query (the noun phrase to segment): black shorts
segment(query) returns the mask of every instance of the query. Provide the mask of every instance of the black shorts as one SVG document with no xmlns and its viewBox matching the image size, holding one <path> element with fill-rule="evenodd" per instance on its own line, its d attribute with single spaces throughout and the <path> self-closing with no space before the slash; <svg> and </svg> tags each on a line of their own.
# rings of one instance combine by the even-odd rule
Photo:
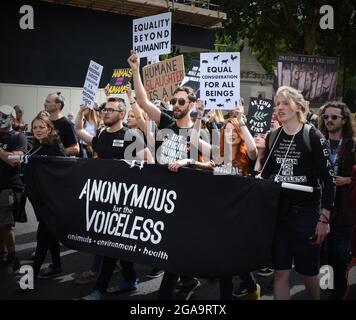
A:
<svg viewBox="0 0 356 320">
<path fill-rule="evenodd" d="M 313 246 L 309 238 L 315 234 L 316 227 L 319 217 L 319 213 L 317 209 L 306 207 L 293 207 L 290 214 L 284 221 L 277 221 L 274 243 L 273 250 L 273 265 L 275 270 L 291 270 L 293 261 L 295 266 L 295 270 L 302 275 L 309 276 L 315 276 L 319 274 L 320 262 L 320 246 Z"/>
</svg>

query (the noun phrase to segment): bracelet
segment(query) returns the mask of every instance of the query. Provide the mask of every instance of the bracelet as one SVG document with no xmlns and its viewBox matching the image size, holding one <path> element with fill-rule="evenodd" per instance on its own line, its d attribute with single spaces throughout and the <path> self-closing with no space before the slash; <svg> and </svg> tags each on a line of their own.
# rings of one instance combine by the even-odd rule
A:
<svg viewBox="0 0 356 320">
<path fill-rule="evenodd" d="M 130 102 L 130 105 L 134 105 L 137 101 L 133 101 L 135 102 Z"/>
<path fill-rule="evenodd" d="M 247 125 L 243 122 L 245 121 L 240 121 L 238 122 L 240 127 L 246 126 Z"/>
<path fill-rule="evenodd" d="M 203 118 L 199 117 L 196 117 L 196 120 L 201 120 Z"/>
</svg>

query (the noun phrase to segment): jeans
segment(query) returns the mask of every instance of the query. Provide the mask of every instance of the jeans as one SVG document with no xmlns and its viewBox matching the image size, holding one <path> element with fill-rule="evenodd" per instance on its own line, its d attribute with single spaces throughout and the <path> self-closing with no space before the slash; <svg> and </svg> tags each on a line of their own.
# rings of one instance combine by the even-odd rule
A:
<svg viewBox="0 0 356 320">
<path fill-rule="evenodd" d="M 103 256 L 98 255 L 94 255 L 92 265 L 90 269 L 93 273 L 98 273 L 100 271 L 103 261 Z"/>
<path fill-rule="evenodd" d="M 345 291 L 347 284 L 345 277 L 347 269 L 347 267 L 351 257 L 350 251 L 351 247 L 352 229 L 352 225 L 331 225 L 331 231 L 327 239 L 328 243 L 328 263 L 333 267 L 334 271 L 334 283 L 335 293 L 341 297 L 342 297 Z"/>
</svg>

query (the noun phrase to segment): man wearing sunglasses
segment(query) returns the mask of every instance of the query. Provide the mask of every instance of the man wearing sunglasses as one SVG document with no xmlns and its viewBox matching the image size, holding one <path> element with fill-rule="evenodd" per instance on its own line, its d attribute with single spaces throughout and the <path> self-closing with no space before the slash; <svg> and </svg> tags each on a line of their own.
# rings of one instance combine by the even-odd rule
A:
<svg viewBox="0 0 356 320">
<path fill-rule="evenodd" d="M 144 146 L 143 137 L 134 132 L 123 125 L 123 121 L 125 117 L 126 109 L 125 101 L 119 98 L 109 97 L 105 106 L 102 110 L 103 120 L 105 127 L 94 137 L 83 129 L 83 112 L 87 107 L 82 105 L 76 119 L 75 129 L 79 137 L 88 144 L 92 144 L 93 150 L 97 153 L 99 158 L 104 159 L 124 159 L 128 160 L 141 159 L 139 160 L 151 159 L 149 151 Z M 99 276 L 94 287 L 94 291 L 82 298 L 85 300 L 100 300 L 106 292 L 108 285 L 115 268 L 116 263 L 116 259 L 104 256 Z M 131 292 L 137 290 L 138 283 L 133 263 L 125 260 L 119 260 L 123 270 L 124 281 L 119 286 L 115 292 Z M 131 144 L 134 136 L 136 137 L 135 144 L 137 147 L 142 146 L 132 158 L 128 158 L 125 152 L 127 147 Z"/>
<path fill-rule="evenodd" d="M 168 164 L 171 171 L 176 171 L 175 167 L 178 161 L 184 161 L 188 164 L 194 163 L 193 157 L 190 151 L 199 149 L 200 152 L 204 143 L 201 139 L 199 139 L 199 130 L 192 130 L 193 126 L 190 116 L 191 111 L 195 105 L 196 99 L 192 89 L 188 87 L 178 87 L 174 92 L 174 96 L 171 102 L 173 109 L 173 117 L 169 116 L 166 112 L 162 112 L 158 107 L 149 100 L 141 79 L 139 71 L 139 60 L 134 51 L 131 51 L 131 56 L 127 59 L 132 70 L 137 102 L 140 107 L 146 112 L 149 118 L 156 122 L 159 129 L 156 140 L 163 140 L 162 144 L 158 149 L 156 153 L 156 160 L 161 164 Z M 200 283 L 197 279 L 176 274 L 166 271 L 162 280 L 158 296 L 159 299 L 174 299 L 176 295 L 176 289 L 178 278 L 182 281 L 178 293 L 183 299 L 187 300 L 191 297 L 195 290 L 200 287 Z M 188 148 L 188 137 L 190 137 L 190 148 Z"/>
<path fill-rule="evenodd" d="M 320 117 L 319 122 L 319 126 L 320 130 L 329 141 L 330 149 L 330 158 L 333 163 L 336 179 L 335 216 L 331 223 L 331 231 L 328 237 L 328 262 L 334 269 L 334 288 L 331 298 L 339 300 L 343 298 L 347 284 L 345 276 L 349 259 L 350 247 L 351 243 L 352 227 L 356 220 L 356 209 L 352 205 L 349 190 L 351 182 L 352 166 L 356 164 L 356 154 L 355 147 L 356 131 L 355 122 L 349 109 L 344 103 L 336 101 L 329 102 L 322 106 L 319 112 Z"/>
</svg>

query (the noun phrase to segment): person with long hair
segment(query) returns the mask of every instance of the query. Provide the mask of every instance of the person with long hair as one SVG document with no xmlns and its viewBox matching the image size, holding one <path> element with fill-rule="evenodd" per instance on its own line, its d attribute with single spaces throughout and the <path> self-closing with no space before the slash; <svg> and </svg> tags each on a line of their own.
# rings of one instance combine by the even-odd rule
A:
<svg viewBox="0 0 356 320">
<path fill-rule="evenodd" d="M 330 160 L 327 143 L 320 131 L 311 126 L 306 124 L 306 115 L 308 111 L 308 105 L 301 93 L 295 89 L 287 86 L 282 86 L 277 90 L 275 98 L 275 111 L 281 126 L 277 130 L 270 144 L 269 139 L 273 137 L 272 133 L 267 136 L 264 166 L 261 173 L 261 177 L 277 182 L 297 184 L 314 188 L 312 193 L 304 192 L 288 189 L 281 189 L 281 210 L 276 222 L 274 245 L 272 258 L 274 271 L 274 299 L 283 300 L 290 298 L 289 281 L 293 262 L 297 273 L 302 275 L 306 289 L 310 298 L 316 300 L 320 298 L 319 276 L 320 256 L 320 246 L 329 232 L 330 212 L 333 206 L 335 191 L 333 167 Z"/>
<path fill-rule="evenodd" d="M 60 255 L 60 244 L 44 222 L 41 216 L 39 208 L 36 201 L 34 201 L 29 197 L 39 222 L 37 233 L 37 245 L 34 258 L 33 271 L 34 269 L 34 276 L 40 278 L 47 278 L 53 276 L 62 272 L 62 269 Z M 34 145 L 32 149 L 27 152 L 27 155 L 46 156 L 65 156 L 65 150 L 54 128 L 53 124 L 48 117 L 39 114 L 31 121 L 31 131 L 34 137 Z M 40 269 L 46 256 L 48 248 L 52 257 L 52 263 L 45 269 L 40 272 Z"/>
<path fill-rule="evenodd" d="M 97 132 L 99 124 L 99 120 L 98 120 L 96 111 L 94 109 L 86 108 L 83 112 L 83 128 L 92 135 L 95 136 Z M 92 158 L 93 156 L 93 151 L 90 145 L 88 145 L 85 141 L 81 140 L 80 143 L 80 147 L 81 151 L 80 153 L 81 157 L 88 158 Z"/>
<path fill-rule="evenodd" d="M 334 287 L 333 292 L 330 298 L 341 300 L 346 290 L 347 284 L 345 277 L 348 263 L 350 259 L 350 249 L 352 234 L 352 228 L 356 220 L 356 210 L 352 206 L 351 199 L 349 191 L 351 182 L 352 168 L 356 163 L 356 126 L 351 113 L 349 109 L 345 103 L 337 101 L 331 101 L 322 106 L 319 111 L 319 126 L 320 130 L 329 141 L 331 160 L 333 162 L 336 180 L 335 216 L 331 221 L 331 230 L 328 236 L 327 246 L 328 256 L 328 264 L 332 266 L 334 270 Z"/>
<path fill-rule="evenodd" d="M 242 119 L 242 109 L 240 106 L 236 111 L 237 117 L 230 117 L 222 127 L 220 133 L 220 158 L 224 161 L 217 166 L 214 161 L 203 162 L 195 161 L 195 166 L 200 169 L 213 170 L 218 174 L 226 174 L 247 176 L 250 174 L 251 162 L 256 160 L 257 156 L 257 149 L 253 138 Z M 252 273 L 242 273 L 238 274 L 243 282 L 245 287 L 242 293 L 233 293 L 233 284 L 231 276 L 219 279 L 220 285 L 220 298 L 223 300 L 231 300 L 234 296 L 239 298 L 247 295 L 248 299 L 253 300 L 259 299 L 260 295 L 260 287 L 256 282 Z M 177 172 L 180 167 L 185 167 L 191 165 L 191 159 L 181 159 L 169 165 L 171 171 Z M 197 116 L 197 122 L 201 118 Z"/>
</svg>

